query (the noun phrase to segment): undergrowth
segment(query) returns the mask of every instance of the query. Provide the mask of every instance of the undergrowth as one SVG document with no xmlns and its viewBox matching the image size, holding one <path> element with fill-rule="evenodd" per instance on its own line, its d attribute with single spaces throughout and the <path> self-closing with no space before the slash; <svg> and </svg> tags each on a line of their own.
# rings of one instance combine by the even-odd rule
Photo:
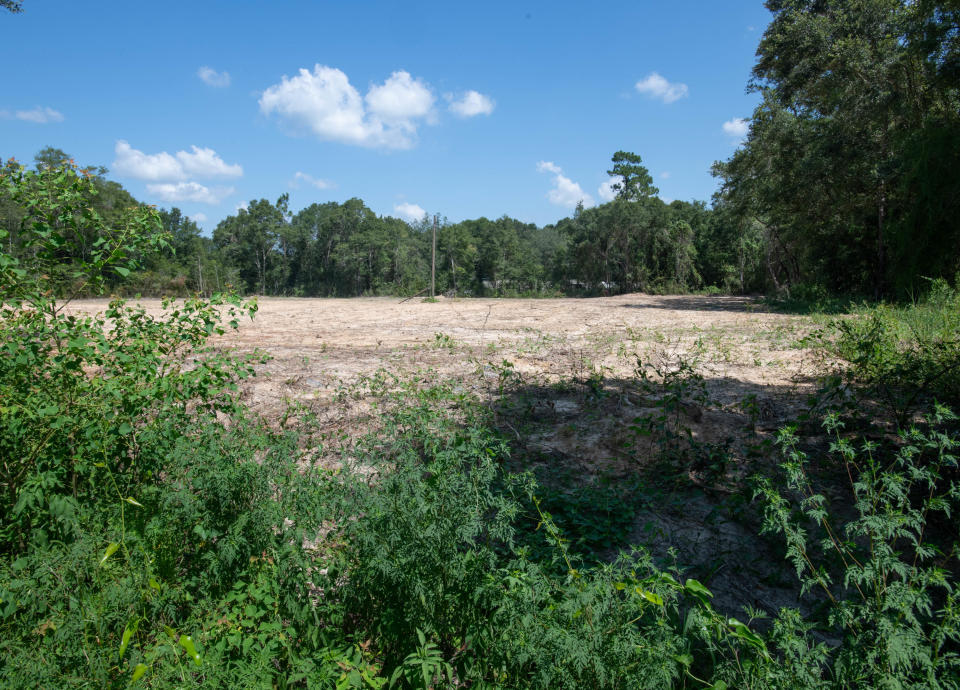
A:
<svg viewBox="0 0 960 690">
<path fill-rule="evenodd" d="M 932 282 L 930 290 L 922 300 L 906 306 L 880 304 L 872 307 L 862 307 L 849 317 L 832 321 L 809 337 L 806 341 L 842 364 L 834 378 L 834 386 L 855 397 L 855 404 L 878 402 L 901 428 L 906 426 L 914 413 L 928 406 L 933 399 L 955 407 L 960 406 L 960 287 L 951 287 L 943 278 Z"/>
</svg>

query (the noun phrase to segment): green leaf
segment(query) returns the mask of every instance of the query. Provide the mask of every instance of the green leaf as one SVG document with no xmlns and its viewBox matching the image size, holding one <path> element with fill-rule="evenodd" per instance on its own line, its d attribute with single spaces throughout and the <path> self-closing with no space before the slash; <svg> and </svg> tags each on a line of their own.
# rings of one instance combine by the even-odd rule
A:
<svg viewBox="0 0 960 690">
<path fill-rule="evenodd" d="M 133 431 L 133 427 L 129 423 L 125 422 L 120 425 L 118 430 L 121 435 L 128 435 Z"/>
<path fill-rule="evenodd" d="M 126 502 L 135 506 L 143 508 L 144 506 L 140 503 L 131 497 L 124 498 L 125 502 Z"/>
<path fill-rule="evenodd" d="M 131 619 L 127 624 L 122 635 L 121 642 L 119 649 L 118 659 L 121 661 L 132 637 L 135 633 L 139 624 L 139 618 L 135 619 Z"/>
<path fill-rule="evenodd" d="M 121 277 L 128 277 L 131 273 L 130 269 L 120 266 L 115 266 L 114 269 Z"/>
<path fill-rule="evenodd" d="M 643 589 L 639 587 L 635 587 L 635 592 L 643 598 L 648 601 L 656 605 L 660 606 L 664 605 L 663 599 L 657 594 Z"/>
<path fill-rule="evenodd" d="M 201 658 L 190 636 L 185 635 L 181 635 L 179 639 L 179 643 L 192 659 L 197 666 L 201 666 L 202 662 Z"/>
<path fill-rule="evenodd" d="M 135 668 L 133 674 L 131 678 L 131 683 L 136 681 L 143 677 L 146 672 L 148 668 L 144 663 L 138 663 Z"/>
<path fill-rule="evenodd" d="M 761 650 L 766 652 L 765 644 L 761 637 L 749 629 L 749 627 L 735 618 L 729 618 L 728 624 L 736 637 Z"/>
<path fill-rule="evenodd" d="M 109 544 L 98 564 L 98 567 L 102 566 L 119 548 L 119 543 L 114 542 Z"/>
<path fill-rule="evenodd" d="M 707 599 L 712 599 L 713 595 L 711 591 L 701 583 L 694 579 L 687 579 L 684 586 L 685 590 L 705 603 Z"/>
</svg>

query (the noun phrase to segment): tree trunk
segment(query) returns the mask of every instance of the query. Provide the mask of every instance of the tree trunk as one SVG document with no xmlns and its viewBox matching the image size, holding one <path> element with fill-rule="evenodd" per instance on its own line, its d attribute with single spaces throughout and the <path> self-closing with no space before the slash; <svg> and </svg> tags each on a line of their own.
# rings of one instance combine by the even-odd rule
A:
<svg viewBox="0 0 960 690">
<path fill-rule="evenodd" d="M 885 185 L 881 181 L 878 205 L 878 215 L 876 245 L 876 255 L 874 285 L 874 299 L 879 301 L 884 293 L 886 251 L 884 237 L 884 227 L 886 212 L 886 202 Z"/>
</svg>

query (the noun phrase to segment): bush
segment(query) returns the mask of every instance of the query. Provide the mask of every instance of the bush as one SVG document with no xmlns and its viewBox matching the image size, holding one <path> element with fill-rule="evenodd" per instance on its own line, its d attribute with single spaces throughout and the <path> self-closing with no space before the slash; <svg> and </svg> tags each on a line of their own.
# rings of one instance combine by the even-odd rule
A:
<svg viewBox="0 0 960 690">
<path fill-rule="evenodd" d="M 139 250 L 164 244 L 153 210 L 133 208 L 121 229 L 106 228 L 86 202 L 94 190 L 82 171 L 69 167 L 34 172 L 14 171 L 2 180 L 30 214 L 6 247 L 19 247 L 17 254 L 0 253 L 0 457 L 0 643 L 5 661 L 0 674 L 6 686 L 45 687 L 86 684 L 126 686 L 132 677 L 162 685 L 194 678 L 239 678 L 257 668 L 260 683 L 267 672 L 282 677 L 303 666 L 298 652 L 306 643 L 295 637 L 283 650 L 260 654 L 262 633 L 288 620 L 302 622 L 310 606 L 302 582 L 311 563 L 303 544 L 318 533 L 321 516 L 311 474 L 296 470 L 297 438 L 274 433 L 249 416 L 235 400 L 237 380 L 252 373 L 251 359 L 228 356 L 205 346 L 209 336 L 237 326 L 241 311 L 252 315 L 257 307 L 229 297 L 164 303 L 161 317 L 115 299 L 101 316 L 73 315 L 63 308 L 73 295 L 105 289 L 108 276 L 131 271 Z M 274 593 L 269 606 L 239 620 L 254 587 Z M 238 630 L 245 634 L 242 644 L 229 645 Z M 211 667 L 202 661 L 208 651 L 218 660 Z"/>
<path fill-rule="evenodd" d="M 828 601 L 825 625 L 803 624 L 797 612 L 781 612 L 780 619 L 793 637 L 802 632 L 809 640 L 811 629 L 840 642 L 829 653 L 821 645 L 817 652 L 837 687 L 957 687 L 960 682 L 960 603 L 951 579 L 957 570 L 956 529 L 952 519 L 960 505 L 960 489 L 955 482 L 958 440 L 945 428 L 957 418 L 948 410 L 939 406 L 928 421 L 901 433 L 898 444 L 888 448 L 869 441 L 858 447 L 841 433 L 844 426 L 836 415 L 828 415 L 823 426 L 833 437 L 830 449 L 849 475 L 854 515 L 845 520 L 832 510 L 826 497 L 816 490 L 807 472 L 807 456 L 797 448 L 797 440 L 790 428 L 781 432 L 779 441 L 785 453 L 786 485 L 796 499 L 784 498 L 769 479 L 760 480 L 758 493 L 765 501 L 765 531 L 782 534 L 787 544 L 787 556 L 794 564 L 804 592 L 817 589 Z"/>
<path fill-rule="evenodd" d="M 864 310 L 852 318 L 833 323 L 831 330 L 838 335 L 833 339 L 828 334 L 824 339 L 827 349 L 849 365 L 846 377 L 856 384 L 865 386 L 888 406 L 902 425 L 918 403 L 932 397 L 954 406 L 960 403 L 960 292 L 942 280 L 933 281 L 931 292 L 924 301 L 905 307 L 882 305 Z"/>
</svg>

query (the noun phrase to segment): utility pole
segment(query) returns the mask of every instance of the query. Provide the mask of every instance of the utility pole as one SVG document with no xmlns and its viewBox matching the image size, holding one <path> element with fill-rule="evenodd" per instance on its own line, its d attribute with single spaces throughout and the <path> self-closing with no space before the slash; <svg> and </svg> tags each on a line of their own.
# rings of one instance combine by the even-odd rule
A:
<svg viewBox="0 0 960 690">
<path fill-rule="evenodd" d="M 437 215 L 435 215 L 433 225 L 432 255 L 431 260 L 431 298 L 435 298 L 435 269 L 436 247 L 437 219 Z"/>
</svg>

